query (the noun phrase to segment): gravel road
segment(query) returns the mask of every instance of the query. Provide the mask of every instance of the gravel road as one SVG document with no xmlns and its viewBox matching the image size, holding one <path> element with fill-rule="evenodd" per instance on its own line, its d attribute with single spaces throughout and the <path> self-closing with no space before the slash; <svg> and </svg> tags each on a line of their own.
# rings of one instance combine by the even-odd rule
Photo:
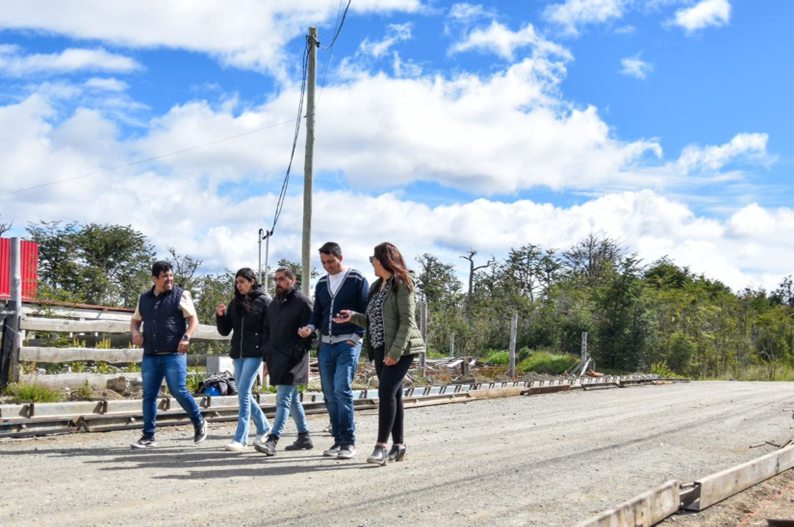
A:
<svg viewBox="0 0 794 527">
<path fill-rule="evenodd" d="M 163 427 L 158 433 L 158 448 L 133 452 L 127 445 L 139 435 L 129 431 L 0 441 L 0 526 L 170 525 L 332 525 L 355 526 L 419 525 L 571 525 L 668 480 L 690 481 L 775 450 L 764 442 L 782 443 L 794 436 L 794 383 L 697 382 L 514 397 L 411 409 L 406 412 L 408 459 L 379 468 L 365 463 L 375 437 L 377 415 L 371 411 L 357 413 L 359 452 L 352 462 L 323 458 L 320 451 L 332 442 L 325 433 L 314 433 L 316 449 L 294 453 L 281 451 L 271 459 L 255 452 L 227 453 L 222 448 L 234 430 L 231 423 L 211 423 L 209 440 L 198 446 L 192 445 L 192 427 Z M 311 429 L 319 431 L 326 423 L 324 416 L 309 416 Z M 282 446 L 294 438 L 294 424 L 290 422 Z"/>
</svg>

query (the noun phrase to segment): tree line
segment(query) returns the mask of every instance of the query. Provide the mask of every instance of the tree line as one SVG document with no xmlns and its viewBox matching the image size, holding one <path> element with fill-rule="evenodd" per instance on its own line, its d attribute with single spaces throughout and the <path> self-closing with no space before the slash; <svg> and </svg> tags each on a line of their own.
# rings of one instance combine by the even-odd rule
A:
<svg viewBox="0 0 794 527">
<path fill-rule="evenodd" d="M 432 352 L 447 355 L 454 337 L 456 355 L 483 356 L 495 350 L 508 349 L 512 314 L 518 314 L 517 348 L 525 355 L 534 350 L 579 354 L 582 332 L 588 332 L 588 349 L 600 370 L 609 372 L 662 371 L 693 377 L 740 377 L 742 372 L 755 368 L 772 379 L 791 369 L 794 352 L 794 286 L 790 275 L 773 291 L 745 289 L 736 293 L 720 282 L 694 273 L 666 258 L 647 264 L 609 237 L 592 234 L 565 251 L 528 244 L 509 250 L 505 258 L 481 259 L 473 248 L 460 257 L 468 262 L 468 279 L 466 285 L 458 278 L 455 266 L 427 253 L 416 258 L 417 290 L 428 306 L 428 345 Z M 130 226 L 43 222 L 27 226 L 28 237 L 39 244 L 39 295 L 44 298 L 101 305 L 134 306 L 139 294 L 150 286 L 150 265 L 158 255 L 147 238 Z M 174 264 L 176 282 L 193 294 L 201 322 L 214 324 L 214 304 L 232 297 L 233 271 L 213 274 L 200 273 L 202 261 L 169 248 L 167 255 L 158 256 Z M 281 259 L 276 266 L 289 266 L 301 277 L 300 264 Z"/>
</svg>

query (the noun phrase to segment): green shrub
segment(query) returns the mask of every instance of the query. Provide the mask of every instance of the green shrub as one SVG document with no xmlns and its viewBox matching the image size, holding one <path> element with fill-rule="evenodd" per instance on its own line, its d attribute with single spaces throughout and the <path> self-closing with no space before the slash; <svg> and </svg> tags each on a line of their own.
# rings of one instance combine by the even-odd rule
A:
<svg viewBox="0 0 794 527">
<path fill-rule="evenodd" d="M 114 372 L 114 371 L 110 364 L 106 362 L 102 361 L 97 361 L 95 364 L 97 372 L 101 374 L 110 374 Z"/>
<path fill-rule="evenodd" d="M 483 361 L 487 364 L 496 365 L 509 365 L 509 351 L 499 350 L 488 350 L 486 357 Z"/>
<path fill-rule="evenodd" d="M 577 365 L 579 361 L 579 357 L 571 354 L 558 354 L 545 351 L 535 351 L 517 365 L 517 371 L 520 373 L 534 372 L 554 375 L 561 374 Z"/>
<path fill-rule="evenodd" d="M 188 392 L 193 394 L 198 393 L 200 384 L 204 379 L 204 375 L 200 373 L 189 373 L 186 377 L 186 385 Z"/>
<path fill-rule="evenodd" d="M 444 353 L 440 350 L 436 350 L 436 349 L 429 346 L 427 348 L 427 353 L 426 357 L 431 359 L 446 358 L 448 355 Z"/>
<path fill-rule="evenodd" d="M 92 391 L 90 386 L 87 380 L 83 384 L 83 385 L 76 389 L 72 393 L 72 397 L 76 399 L 90 399 L 92 396 Z"/>
<path fill-rule="evenodd" d="M 3 394 L 13 397 L 15 402 L 19 403 L 24 402 L 56 402 L 61 400 L 61 396 L 59 391 L 40 384 L 29 384 L 11 383 L 5 389 Z"/>
<path fill-rule="evenodd" d="M 667 366 L 666 362 L 662 361 L 662 362 L 653 363 L 650 368 L 650 372 L 657 375 L 662 378 L 679 378 L 680 376 L 675 372 Z"/>
<path fill-rule="evenodd" d="M 529 347 L 524 346 L 518 350 L 516 359 L 518 363 L 519 362 L 526 359 L 527 358 L 531 355 L 532 351 Z"/>
</svg>

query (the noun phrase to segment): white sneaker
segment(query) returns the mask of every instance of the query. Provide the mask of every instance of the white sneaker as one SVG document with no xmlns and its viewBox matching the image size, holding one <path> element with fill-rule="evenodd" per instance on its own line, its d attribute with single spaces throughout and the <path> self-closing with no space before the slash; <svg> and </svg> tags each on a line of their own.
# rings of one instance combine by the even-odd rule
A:
<svg viewBox="0 0 794 527">
<path fill-rule="evenodd" d="M 256 435 L 254 440 L 253 443 L 254 446 L 259 444 L 260 445 L 264 444 L 267 438 L 268 434 L 267 433 L 259 435 Z"/>
<path fill-rule="evenodd" d="M 238 452 L 244 450 L 247 446 L 239 442 L 233 440 L 225 446 L 225 450 L 227 451 Z"/>
</svg>

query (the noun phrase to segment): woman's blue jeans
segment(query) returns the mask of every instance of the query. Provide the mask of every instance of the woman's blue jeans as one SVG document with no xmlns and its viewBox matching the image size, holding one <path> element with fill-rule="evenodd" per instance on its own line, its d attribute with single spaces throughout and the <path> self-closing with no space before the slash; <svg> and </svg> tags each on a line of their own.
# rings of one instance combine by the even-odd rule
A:
<svg viewBox="0 0 794 527">
<path fill-rule="evenodd" d="M 309 431 L 305 413 L 300 400 L 300 395 L 298 391 L 298 387 L 294 385 L 276 385 L 276 413 L 271 434 L 275 437 L 280 438 L 289 416 L 292 415 L 299 433 L 305 433 Z"/>
<path fill-rule="evenodd" d="M 187 363 L 185 354 L 172 353 L 161 355 L 144 355 L 141 365 L 141 369 L 143 393 L 143 435 L 150 438 L 154 437 L 156 430 L 157 401 L 162 383 L 164 378 L 172 395 L 189 416 L 194 425 L 199 425 L 203 419 L 197 404 L 195 400 L 186 388 L 186 381 Z"/>
<path fill-rule="evenodd" d="M 262 364 L 262 359 L 257 357 L 244 357 L 233 359 L 238 392 L 238 425 L 233 440 L 246 445 L 249 432 L 249 420 L 253 419 L 258 435 L 267 434 L 270 428 L 267 418 L 259 405 L 254 402 L 251 393 L 256 376 Z"/>
</svg>

